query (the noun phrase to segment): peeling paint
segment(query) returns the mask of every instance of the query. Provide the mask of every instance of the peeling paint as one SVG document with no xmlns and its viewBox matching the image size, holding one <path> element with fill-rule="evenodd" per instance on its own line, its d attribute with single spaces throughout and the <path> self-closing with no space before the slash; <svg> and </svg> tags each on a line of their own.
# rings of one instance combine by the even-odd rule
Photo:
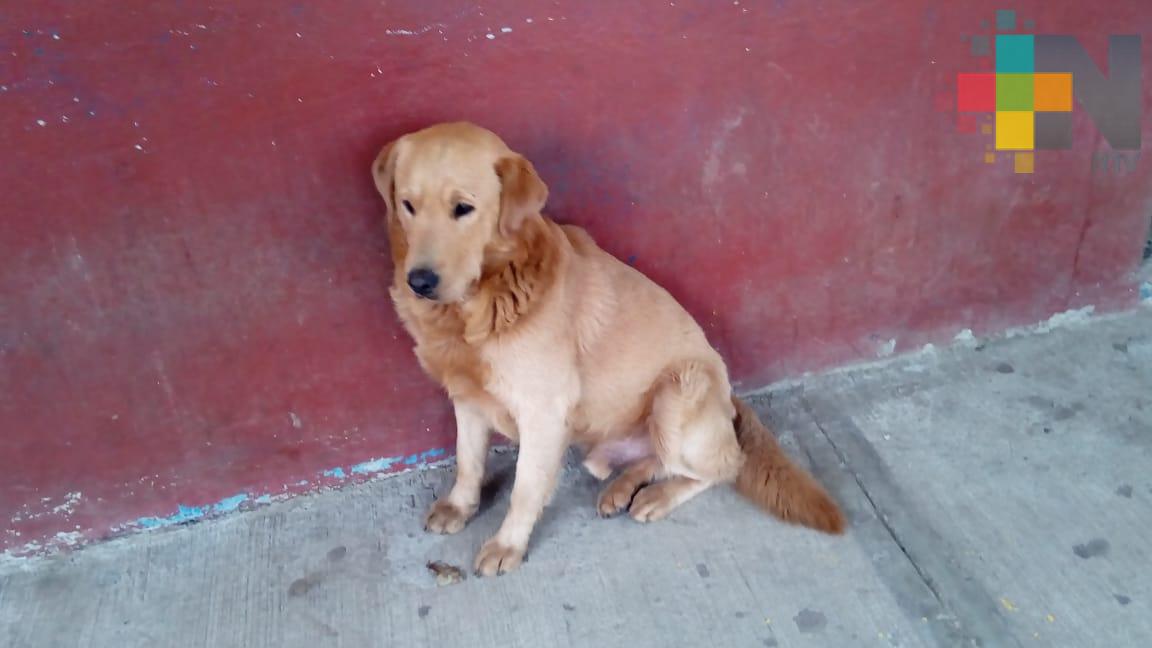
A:
<svg viewBox="0 0 1152 648">
<path fill-rule="evenodd" d="M 347 476 L 344 471 L 340 466 L 335 468 L 323 471 L 322 474 L 325 477 L 329 477 L 339 479 L 343 479 Z"/>
<path fill-rule="evenodd" d="M 1152 281 L 1144 281 L 1140 286 L 1139 292 L 1141 300 L 1152 300 Z"/>
</svg>

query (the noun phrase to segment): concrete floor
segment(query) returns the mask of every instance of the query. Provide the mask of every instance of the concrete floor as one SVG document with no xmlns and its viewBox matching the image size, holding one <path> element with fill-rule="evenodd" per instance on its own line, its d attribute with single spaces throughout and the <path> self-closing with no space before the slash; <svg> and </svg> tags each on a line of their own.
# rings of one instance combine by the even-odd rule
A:
<svg viewBox="0 0 1152 648">
<path fill-rule="evenodd" d="M 559 646 L 1005 646 L 1152 646 L 1152 308 L 1041 334 L 927 352 L 877 366 L 813 377 L 756 398 L 756 406 L 776 425 L 788 450 L 808 464 L 846 507 L 853 527 L 845 537 L 831 538 L 776 523 L 724 488 L 704 494 L 665 521 L 644 527 L 626 518 L 599 520 L 594 514 L 596 482 L 573 466 L 537 532 L 526 565 L 515 574 L 439 587 L 424 565 L 432 559 L 466 567 L 505 511 L 513 455 L 494 455 L 491 503 L 465 531 L 454 537 L 427 536 L 419 529 L 424 509 L 451 480 L 449 471 L 420 472 L 300 499 L 202 524 L 127 538 L 55 558 L 9 563 L 0 568 L 0 645 L 16 648 L 48 646 Z"/>
</svg>

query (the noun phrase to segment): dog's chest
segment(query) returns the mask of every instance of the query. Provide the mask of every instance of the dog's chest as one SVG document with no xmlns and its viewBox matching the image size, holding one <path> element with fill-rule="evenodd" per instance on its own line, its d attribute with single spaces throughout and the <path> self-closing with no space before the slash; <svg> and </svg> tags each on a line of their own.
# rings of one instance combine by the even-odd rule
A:
<svg viewBox="0 0 1152 648">
<path fill-rule="evenodd" d="M 486 369 L 484 389 L 515 415 L 533 409 L 542 408 L 565 413 L 576 403 L 579 393 L 579 377 L 567 346 L 537 335 L 504 336 L 503 338 L 479 346 L 479 356 Z"/>
<path fill-rule="evenodd" d="M 477 349 L 464 341 L 462 321 L 456 313 L 447 308 L 434 308 L 402 298 L 397 299 L 394 291 L 394 299 L 403 324 L 415 342 L 414 352 L 423 370 L 446 389 L 452 397 L 483 389 L 488 370 Z"/>
</svg>

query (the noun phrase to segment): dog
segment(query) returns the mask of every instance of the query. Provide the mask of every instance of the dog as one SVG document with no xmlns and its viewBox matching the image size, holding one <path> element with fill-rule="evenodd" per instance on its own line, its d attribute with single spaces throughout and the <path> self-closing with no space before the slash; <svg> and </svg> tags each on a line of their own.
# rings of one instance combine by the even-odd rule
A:
<svg viewBox="0 0 1152 648">
<path fill-rule="evenodd" d="M 810 475 L 791 461 L 747 404 L 733 395 L 725 363 L 694 320 L 671 295 L 637 270 L 603 251 L 582 228 L 558 224 L 542 214 L 549 190 L 528 160 L 513 151 L 495 134 L 470 122 L 442 123 L 401 137 L 383 147 L 372 166 L 374 182 L 385 203 L 387 230 L 394 271 L 390 295 L 402 324 L 414 340 L 416 357 L 423 370 L 443 387 L 454 406 L 457 446 L 456 480 L 449 493 L 433 503 L 424 522 L 428 532 L 458 533 L 478 509 L 491 430 L 519 444 L 510 508 L 497 532 L 481 546 L 473 567 L 482 576 L 500 575 L 521 566 L 534 525 L 550 498 L 569 446 L 584 450 L 584 466 L 601 481 L 615 475 L 599 495 L 596 509 L 604 517 L 627 511 L 638 522 L 656 521 L 714 484 L 734 483 L 737 490 L 777 518 L 833 534 L 843 533 L 844 518 L 836 503 Z"/>
</svg>

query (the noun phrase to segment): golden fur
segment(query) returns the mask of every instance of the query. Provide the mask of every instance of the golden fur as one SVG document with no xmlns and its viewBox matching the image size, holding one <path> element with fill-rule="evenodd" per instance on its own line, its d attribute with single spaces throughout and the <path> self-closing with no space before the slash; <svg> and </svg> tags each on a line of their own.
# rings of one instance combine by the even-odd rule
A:
<svg viewBox="0 0 1152 648">
<path fill-rule="evenodd" d="M 585 467 L 602 480 L 619 470 L 596 504 L 604 516 L 627 510 L 638 521 L 656 520 L 715 483 L 734 483 L 739 491 L 779 518 L 832 533 L 843 531 L 844 519 L 835 503 L 813 478 L 789 460 L 746 404 L 732 396 L 725 365 L 690 315 L 664 289 L 600 249 L 582 228 L 558 225 L 541 214 L 548 191 L 530 163 L 490 132 L 468 123 L 450 123 L 409 134 L 384 147 L 373 165 L 373 176 L 384 201 L 395 273 L 391 295 L 402 323 L 415 340 L 415 352 L 423 369 L 444 387 L 454 406 L 457 423 L 457 478 L 451 492 L 433 504 L 425 523 L 430 532 L 457 533 L 477 509 L 491 429 L 521 444 L 509 511 L 498 532 L 481 549 L 474 564 L 478 573 L 492 576 L 520 565 L 533 528 L 552 491 L 565 450 L 574 443 L 586 452 Z M 412 271 L 435 273 L 435 293 L 421 297 L 408 284 Z"/>
</svg>

